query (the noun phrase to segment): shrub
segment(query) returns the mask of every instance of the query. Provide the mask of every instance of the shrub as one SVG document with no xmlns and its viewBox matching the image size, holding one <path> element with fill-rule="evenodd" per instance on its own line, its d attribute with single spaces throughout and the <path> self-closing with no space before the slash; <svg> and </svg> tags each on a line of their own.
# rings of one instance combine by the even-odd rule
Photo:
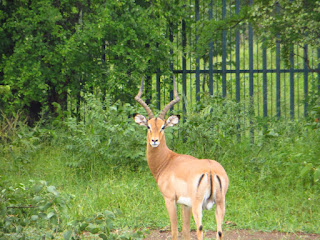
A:
<svg viewBox="0 0 320 240">
<path fill-rule="evenodd" d="M 85 96 L 86 101 L 86 105 L 84 110 L 85 114 L 83 118 L 80 122 L 74 117 L 69 117 L 65 122 L 68 133 L 64 135 L 64 140 L 68 154 L 72 154 L 76 156 L 73 161 L 68 160 L 67 164 L 72 167 L 90 169 L 95 166 L 118 166 L 129 165 L 134 168 L 139 166 L 145 155 L 144 148 L 145 145 L 143 139 L 145 138 L 141 131 L 137 131 L 137 127 L 130 118 L 136 110 L 131 105 L 118 102 L 111 106 L 107 98 L 103 103 L 93 95 L 90 94 Z"/>
</svg>

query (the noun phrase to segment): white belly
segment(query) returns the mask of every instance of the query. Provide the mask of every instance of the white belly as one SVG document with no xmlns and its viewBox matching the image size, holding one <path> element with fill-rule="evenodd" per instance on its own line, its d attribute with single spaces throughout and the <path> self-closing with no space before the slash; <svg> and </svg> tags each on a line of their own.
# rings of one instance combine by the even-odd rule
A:
<svg viewBox="0 0 320 240">
<path fill-rule="evenodd" d="M 179 204 L 185 205 L 189 207 L 192 207 L 192 203 L 191 198 L 187 197 L 179 197 L 178 201 L 176 202 Z"/>
</svg>

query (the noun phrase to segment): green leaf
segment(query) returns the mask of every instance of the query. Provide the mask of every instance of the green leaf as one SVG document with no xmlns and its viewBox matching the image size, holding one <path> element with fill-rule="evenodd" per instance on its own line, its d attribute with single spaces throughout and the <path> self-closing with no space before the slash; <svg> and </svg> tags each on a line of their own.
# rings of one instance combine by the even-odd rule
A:
<svg viewBox="0 0 320 240">
<path fill-rule="evenodd" d="M 80 227 L 80 231 L 84 231 L 89 224 L 85 222 L 86 223 L 81 223 Z"/>
<path fill-rule="evenodd" d="M 41 212 L 37 215 L 39 215 L 39 217 L 46 220 L 47 218 L 47 214 L 46 214 L 42 212 Z"/>
<path fill-rule="evenodd" d="M 314 182 L 319 182 L 320 180 L 320 167 L 319 167 L 315 169 L 314 176 Z"/>
<path fill-rule="evenodd" d="M 64 232 L 63 237 L 64 235 L 64 240 L 69 240 L 70 239 L 72 234 L 72 230 L 68 230 Z"/>
<path fill-rule="evenodd" d="M 33 189 L 35 193 L 39 193 L 42 189 L 43 185 L 39 184 L 36 185 L 35 186 L 34 184 Z"/>
<path fill-rule="evenodd" d="M 104 212 L 106 216 L 107 217 L 111 219 L 114 219 L 115 217 L 114 213 L 110 211 L 106 210 Z"/>
<path fill-rule="evenodd" d="M 300 175 L 302 177 L 304 177 L 309 173 L 313 166 L 311 163 L 307 163 L 309 164 L 306 164 L 304 168 L 301 170 Z"/>
<path fill-rule="evenodd" d="M 32 221 L 37 221 L 39 218 L 39 216 L 37 215 L 32 215 L 31 218 Z"/>
<path fill-rule="evenodd" d="M 94 224 L 89 224 L 89 226 L 87 228 L 88 231 L 93 234 L 97 234 L 100 230 L 99 226 Z"/>
<path fill-rule="evenodd" d="M 22 226 L 17 226 L 16 228 L 16 232 L 19 233 L 21 233 L 23 229 Z"/>
<path fill-rule="evenodd" d="M 33 201 L 37 202 L 35 203 L 41 203 L 39 202 L 43 199 L 42 198 L 41 196 L 35 196 L 33 199 Z"/>
<path fill-rule="evenodd" d="M 56 196 L 60 195 L 58 194 L 60 193 L 56 190 L 55 186 L 48 186 L 47 189 L 48 192 L 52 193 Z"/>
<path fill-rule="evenodd" d="M 55 214 L 54 212 L 51 212 L 47 214 L 47 218 L 49 219 L 53 217 Z"/>
<path fill-rule="evenodd" d="M 39 207 L 39 208 L 41 211 L 45 211 L 50 208 L 53 204 L 52 202 L 47 202 L 46 204 Z"/>
<path fill-rule="evenodd" d="M 105 240 L 109 239 L 108 238 L 105 234 L 99 234 L 99 237 Z"/>
</svg>

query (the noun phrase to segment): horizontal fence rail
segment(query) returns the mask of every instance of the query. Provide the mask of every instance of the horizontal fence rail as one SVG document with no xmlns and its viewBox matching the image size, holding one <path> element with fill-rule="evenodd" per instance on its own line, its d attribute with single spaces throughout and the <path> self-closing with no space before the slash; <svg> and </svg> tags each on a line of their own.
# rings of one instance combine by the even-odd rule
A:
<svg viewBox="0 0 320 240">
<path fill-rule="evenodd" d="M 309 96 L 320 96 L 320 66 L 318 62 L 320 57 L 320 49 L 312 49 L 306 45 L 302 47 L 292 45 L 289 68 L 281 56 L 281 45 L 277 43 L 275 49 L 266 49 L 258 41 L 251 26 L 247 25 L 237 26 L 236 28 L 224 30 L 217 32 L 215 37 L 209 44 L 207 53 L 203 56 L 198 56 L 185 50 L 195 48 L 198 41 L 198 31 L 196 23 L 201 19 L 220 20 L 233 14 L 239 14 L 241 6 L 240 0 L 232 1 L 204 1 L 196 0 L 189 3 L 194 4 L 194 25 L 186 25 L 186 21 L 182 20 L 177 34 L 173 34 L 170 30 L 170 39 L 177 48 L 171 51 L 172 58 L 171 71 L 177 75 L 179 94 L 183 96 L 183 101 L 178 104 L 178 108 L 184 113 L 191 111 L 194 104 L 200 101 L 200 95 L 207 93 L 211 95 L 232 99 L 238 102 L 248 100 L 255 116 L 285 117 L 293 119 L 307 116 Z M 160 68 L 153 78 L 153 85 L 156 85 L 156 96 L 157 108 L 159 109 L 172 99 L 172 91 L 169 93 L 164 90 L 168 84 L 172 85 L 172 79 L 168 80 L 161 73 Z M 185 30 L 194 27 L 195 33 Z M 309 67 L 303 59 L 309 58 Z M 313 68 L 309 68 L 310 64 Z"/>
</svg>

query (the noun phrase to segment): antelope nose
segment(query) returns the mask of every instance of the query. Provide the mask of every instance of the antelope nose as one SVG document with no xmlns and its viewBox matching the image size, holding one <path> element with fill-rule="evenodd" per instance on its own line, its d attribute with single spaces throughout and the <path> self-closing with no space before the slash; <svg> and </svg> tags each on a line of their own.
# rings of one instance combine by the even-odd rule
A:
<svg viewBox="0 0 320 240">
<path fill-rule="evenodd" d="M 158 147 L 160 144 L 160 142 L 158 138 L 152 138 L 150 143 L 152 147 Z"/>
</svg>

